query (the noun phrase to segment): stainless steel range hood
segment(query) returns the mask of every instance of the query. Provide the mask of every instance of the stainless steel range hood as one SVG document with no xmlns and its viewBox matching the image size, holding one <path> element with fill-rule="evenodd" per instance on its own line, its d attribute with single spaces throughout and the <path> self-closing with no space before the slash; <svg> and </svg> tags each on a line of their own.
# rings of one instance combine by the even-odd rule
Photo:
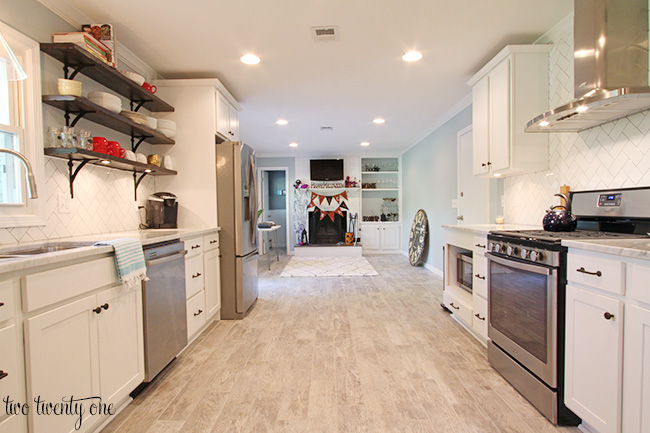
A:
<svg viewBox="0 0 650 433">
<path fill-rule="evenodd" d="M 572 132 L 585 130 L 650 108 L 650 102 L 648 40 L 649 35 L 648 0 L 574 0 L 574 93 L 575 99 L 568 103 L 536 117 L 527 123 L 525 132 Z"/>
</svg>

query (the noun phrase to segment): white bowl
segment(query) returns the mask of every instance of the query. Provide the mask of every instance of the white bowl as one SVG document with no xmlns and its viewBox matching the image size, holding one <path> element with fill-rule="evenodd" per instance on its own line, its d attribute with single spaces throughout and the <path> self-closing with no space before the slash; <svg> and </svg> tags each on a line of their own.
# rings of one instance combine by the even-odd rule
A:
<svg viewBox="0 0 650 433">
<path fill-rule="evenodd" d="M 125 152 L 125 159 L 132 161 L 136 161 L 136 155 L 133 151 L 127 150 Z"/>
<path fill-rule="evenodd" d="M 147 157 L 145 154 L 141 153 L 137 153 L 135 154 L 136 158 L 136 161 L 142 163 L 147 164 Z"/>
<path fill-rule="evenodd" d="M 172 157 L 169 155 L 165 155 L 163 159 L 163 167 L 170 170 L 173 169 L 172 161 Z"/>
<path fill-rule="evenodd" d="M 71 95 L 75 96 L 80 97 L 82 93 L 82 82 L 78 81 L 63 79 L 57 79 L 57 87 L 59 95 Z"/>
<path fill-rule="evenodd" d="M 146 126 L 147 126 L 152 129 L 157 129 L 157 119 L 153 117 L 149 116 L 147 116 L 146 119 Z"/>
<path fill-rule="evenodd" d="M 162 129 L 176 131 L 176 122 L 171 120 L 165 119 L 158 119 L 157 121 L 157 125 L 159 130 L 164 130 Z"/>
<path fill-rule="evenodd" d="M 162 128 L 158 128 L 159 133 L 160 132 L 169 138 L 174 138 L 176 134 L 176 131 Z"/>
<path fill-rule="evenodd" d="M 118 114 L 122 111 L 121 106 L 121 102 L 116 103 L 112 101 L 110 102 L 102 100 L 93 100 L 91 99 L 90 101 L 104 108 L 117 114 Z"/>
<path fill-rule="evenodd" d="M 101 100 L 112 101 L 116 103 L 120 103 L 121 105 L 121 101 L 120 98 L 112 94 L 105 92 L 98 91 L 88 92 L 88 99 L 95 101 Z"/>
<path fill-rule="evenodd" d="M 145 78 L 141 75 L 134 72 L 122 70 L 119 70 L 119 72 L 131 80 L 138 84 L 138 86 L 143 86 L 141 85 L 145 82 Z"/>
</svg>

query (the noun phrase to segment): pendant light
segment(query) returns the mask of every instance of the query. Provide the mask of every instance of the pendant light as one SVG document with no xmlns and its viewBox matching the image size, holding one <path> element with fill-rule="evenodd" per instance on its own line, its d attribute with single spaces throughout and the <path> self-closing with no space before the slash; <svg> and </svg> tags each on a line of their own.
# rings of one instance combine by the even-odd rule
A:
<svg viewBox="0 0 650 433">
<path fill-rule="evenodd" d="M 7 79 L 10 81 L 19 81 L 27 79 L 27 75 L 20 63 L 9 46 L 1 31 L 0 33 L 0 66 L 6 68 Z"/>
</svg>

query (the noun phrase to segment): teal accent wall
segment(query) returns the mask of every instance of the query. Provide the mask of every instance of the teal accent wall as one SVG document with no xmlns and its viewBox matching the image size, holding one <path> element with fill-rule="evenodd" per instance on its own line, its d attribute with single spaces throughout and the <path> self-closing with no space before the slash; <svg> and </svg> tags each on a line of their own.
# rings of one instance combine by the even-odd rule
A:
<svg viewBox="0 0 650 433">
<path fill-rule="evenodd" d="M 293 229 L 293 219 L 294 211 L 293 213 L 294 188 L 292 186 L 296 179 L 295 172 L 295 157 L 258 157 L 256 160 L 258 168 L 277 167 L 289 167 L 288 179 L 289 187 L 287 194 L 289 195 L 288 208 L 290 223 L 289 229 L 290 243 L 289 250 L 293 251 L 296 240 L 296 235 Z"/>
<path fill-rule="evenodd" d="M 52 33 L 57 32 L 78 31 L 69 24 L 48 9 L 36 0 L 0 0 L 0 20 L 17 30 L 39 42 L 52 42 Z"/>
<path fill-rule="evenodd" d="M 426 252 L 426 264 L 443 271 L 443 233 L 442 224 L 456 224 L 457 210 L 451 207 L 451 201 L 457 198 L 457 132 L 472 124 L 472 111 L 470 105 L 402 155 L 402 204 L 403 208 L 402 243 L 404 251 L 408 251 L 408 242 L 411 225 L 416 212 L 423 208 L 427 214 L 429 226 L 429 240 Z"/>
</svg>

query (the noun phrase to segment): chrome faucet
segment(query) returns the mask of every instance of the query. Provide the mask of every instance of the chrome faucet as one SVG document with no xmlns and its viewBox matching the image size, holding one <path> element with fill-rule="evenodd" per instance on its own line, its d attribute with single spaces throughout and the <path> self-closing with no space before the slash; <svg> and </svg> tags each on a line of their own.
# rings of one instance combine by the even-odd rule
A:
<svg viewBox="0 0 650 433">
<path fill-rule="evenodd" d="M 34 199 L 38 198 L 37 189 L 34 175 L 32 169 L 31 165 L 27 159 L 24 155 L 12 149 L 4 148 L 0 148 L 0 153 L 7 153 L 15 156 L 21 160 L 25 166 L 26 170 L 26 177 L 29 189 L 30 199 Z"/>
</svg>

